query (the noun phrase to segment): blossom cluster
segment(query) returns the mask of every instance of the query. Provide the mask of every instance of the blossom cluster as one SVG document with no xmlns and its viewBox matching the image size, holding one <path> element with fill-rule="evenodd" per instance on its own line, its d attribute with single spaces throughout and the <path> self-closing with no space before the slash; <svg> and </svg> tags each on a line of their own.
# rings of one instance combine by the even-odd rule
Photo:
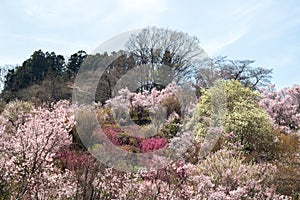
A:
<svg viewBox="0 0 300 200">
<path fill-rule="evenodd" d="M 32 107 L 30 111 L 25 109 L 26 113 L 22 114 L 24 110 L 19 110 L 20 116 L 15 115 L 13 118 L 9 116 L 7 110 L 4 110 L 4 116 L 1 116 L 0 121 L 1 126 L 0 133 L 0 151 L 1 157 L 0 163 L 2 171 L 1 178 L 7 183 L 4 190 L 8 191 L 13 199 L 30 198 L 42 199 L 48 197 L 60 197 L 72 195 L 72 183 L 67 181 L 71 172 L 67 171 L 63 173 L 54 165 L 54 157 L 57 151 L 71 144 L 72 138 L 69 132 L 74 124 L 74 119 L 71 107 L 67 101 L 62 101 L 48 108 L 43 107 L 36 108 Z M 19 107 L 28 108 L 26 103 L 18 102 Z M 6 109 L 10 109 L 9 105 Z"/>
<path fill-rule="evenodd" d="M 131 92 L 128 88 L 124 88 L 119 91 L 119 95 L 111 99 L 106 102 L 106 106 L 110 108 L 116 121 L 121 124 L 125 124 L 130 122 L 136 120 L 136 121 L 141 120 L 146 117 L 150 117 L 152 121 L 159 120 L 165 122 L 169 116 L 175 111 L 180 112 L 180 109 L 174 110 L 170 110 L 169 106 L 175 106 L 164 103 L 171 99 L 176 100 L 176 96 L 181 88 L 174 83 L 171 83 L 164 89 L 160 91 L 154 88 L 150 91 L 144 91 L 140 93 Z M 131 119 L 135 117 L 138 119 Z M 176 103 L 179 104 L 179 102 Z"/>
<path fill-rule="evenodd" d="M 104 166 L 89 155 L 80 153 L 80 157 L 84 156 L 86 161 L 76 168 L 75 172 L 76 176 L 73 176 L 76 186 L 74 199 L 158 199 L 237 199 L 288 199 L 288 197 L 277 195 L 271 185 L 276 169 L 273 165 L 267 164 L 251 164 L 243 163 L 243 158 L 231 151 L 226 149 L 218 152 L 207 157 L 207 160 L 195 165 L 187 162 L 182 158 L 164 168 L 156 170 L 145 170 L 141 169 L 138 173 L 124 173 Z M 69 160 L 65 163 L 77 163 L 71 156 L 62 158 Z M 165 162 L 158 157 L 153 161 L 158 162 Z M 68 166 L 75 166 L 73 164 Z"/>
<path fill-rule="evenodd" d="M 261 89 L 262 98 L 260 102 L 261 107 L 267 111 L 273 122 L 274 128 L 278 129 L 284 133 L 289 134 L 296 131 L 300 128 L 300 86 L 296 86 L 289 88 L 285 88 L 279 91 L 275 91 L 275 85 L 271 85 L 266 89 Z"/>
</svg>

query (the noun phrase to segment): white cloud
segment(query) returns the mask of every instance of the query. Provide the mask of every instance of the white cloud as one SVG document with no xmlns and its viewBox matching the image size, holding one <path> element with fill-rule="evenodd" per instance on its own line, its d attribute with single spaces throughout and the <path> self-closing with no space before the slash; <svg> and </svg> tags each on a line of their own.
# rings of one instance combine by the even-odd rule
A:
<svg viewBox="0 0 300 200">
<path fill-rule="evenodd" d="M 203 21 L 204 27 L 200 25 L 200 31 L 202 36 L 201 40 L 203 48 L 210 56 L 214 56 L 227 47 L 236 43 L 242 39 L 245 35 L 250 34 L 254 31 L 257 25 L 262 16 L 263 11 L 269 6 L 270 2 L 269 0 L 263 1 L 258 1 L 254 0 L 256 1 L 242 2 L 238 3 L 234 1 L 230 1 L 222 7 L 221 6 L 215 9 L 214 13 L 218 13 L 218 15 L 210 15 L 210 20 L 212 23 L 207 22 L 207 24 Z M 205 34 L 207 30 L 209 34 Z M 205 31 L 201 30 L 203 27 Z M 206 19 L 205 15 L 203 18 Z"/>
<path fill-rule="evenodd" d="M 208 54 L 208 55 L 212 56 L 216 55 L 219 51 L 228 46 L 233 44 L 243 37 L 245 34 L 246 36 L 246 32 L 235 32 L 237 33 L 232 33 L 228 35 L 226 36 L 228 37 L 217 38 L 219 39 L 210 40 L 206 41 L 203 45 L 202 43 L 203 48 Z"/>
</svg>

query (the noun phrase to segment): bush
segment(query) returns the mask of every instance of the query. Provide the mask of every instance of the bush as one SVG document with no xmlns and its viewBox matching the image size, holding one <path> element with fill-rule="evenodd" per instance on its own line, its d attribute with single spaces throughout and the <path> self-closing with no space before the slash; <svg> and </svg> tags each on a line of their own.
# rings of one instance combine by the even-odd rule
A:
<svg viewBox="0 0 300 200">
<path fill-rule="evenodd" d="M 198 173 L 203 174 L 209 177 L 212 183 L 217 190 L 223 195 L 231 199 L 277 199 L 275 193 L 274 188 L 272 188 L 273 181 L 275 177 L 276 169 L 275 165 L 267 164 L 251 164 L 244 163 L 245 157 L 238 153 L 232 150 L 222 149 L 213 154 L 210 155 L 197 166 Z"/>
<path fill-rule="evenodd" d="M 300 149 L 300 140 L 299 136 L 295 134 L 291 134 L 287 135 L 283 133 L 282 134 L 279 130 L 274 133 L 277 135 L 277 140 L 273 148 L 270 149 L 270 151 L 274 157 L 273 162 L 277 165 L 278 169 L 275 178 L 275 184 L 277 187 L 277 192 L 285 195 L 289 195 L 296 199 L 300 198 L 300 169 L 299 171 L 300 163 L 300 159 L 299 155 Z"/>
</svg>

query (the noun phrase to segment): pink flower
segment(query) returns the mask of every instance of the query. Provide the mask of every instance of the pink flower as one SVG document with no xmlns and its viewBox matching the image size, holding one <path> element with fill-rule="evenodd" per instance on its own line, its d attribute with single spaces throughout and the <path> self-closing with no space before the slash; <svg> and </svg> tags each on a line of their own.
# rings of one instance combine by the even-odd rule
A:
<svg viewBox="0 0 300 200">
<path fill-rule="evenodd" d="M 167 144 L 167 140 L 164 138 L 158 137 L 160 138 L 150 138 L 144 139 L 141 141 L 140 148 L 142 152 L 149 152 L 164 148 L 165 148 Z"/>
</svg>

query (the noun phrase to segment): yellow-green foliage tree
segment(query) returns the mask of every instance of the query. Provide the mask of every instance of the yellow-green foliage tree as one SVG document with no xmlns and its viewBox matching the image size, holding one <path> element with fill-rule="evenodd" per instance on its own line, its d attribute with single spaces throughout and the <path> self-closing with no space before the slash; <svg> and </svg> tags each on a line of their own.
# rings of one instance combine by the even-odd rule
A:
<svg viewBox="0 0 300 200">
<path fill-rule="evenodd" d="M 214 86 L 209 89 L 202 91 L 202 95 L 198 103 L 195 108 L 193 117 L 191 122 L 194 126 L 197 137 L 200 141 L 203 138 L 213 138 L 217 128 L 221 129 L 221 132 L 226 133 L 233 132 L 235 142 L 240 142 L 243 146 L 243 150 L 249 153 L 258 152 L 262 155 L 266 155 L 274 140 L 274 135 L 272 132 L 272 127 L 266 112 L 260 108 L 258 102 L 259 98 L 259 94 L 249 88 L 245 87 L 239 82 L 234 80 L 228 81 L 219 81 Z"/>
</svg>

